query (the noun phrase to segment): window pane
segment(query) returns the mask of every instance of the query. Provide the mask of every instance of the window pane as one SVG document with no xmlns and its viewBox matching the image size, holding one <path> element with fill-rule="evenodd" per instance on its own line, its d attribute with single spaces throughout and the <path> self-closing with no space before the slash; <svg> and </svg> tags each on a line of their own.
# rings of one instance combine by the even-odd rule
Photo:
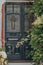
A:
<svg viewBox="0 0 43 65">
<path fill-rule="evenodd" d="M 25 8 L 24 10 L 26 14 L 27 13 L 28 13 L 29 8 L 30 10 L 31 5 L 25 5 L 24 9 Z"/>
<path fill-rule="evenodd" d="M 29 23 L 28 16 L 30 15 L 25 15 L 25 32 L 29 30 Z"/>
<path fill-rule="evenodd" d="M 7 5 L 7 13 L 12 13 L 12 5 Z"/>
<path fill-rule="evenodd" d="M 20 13 L 20 5 L 14 5 L 14 13 Z"/>
<path fill-rule="evenodd" d="M 13 18 L 12 15 L 7 15 L 7 32 L 20 32 L 20 15 L 14 15 L 14 19 L 11 18 Z"/>
</svg>

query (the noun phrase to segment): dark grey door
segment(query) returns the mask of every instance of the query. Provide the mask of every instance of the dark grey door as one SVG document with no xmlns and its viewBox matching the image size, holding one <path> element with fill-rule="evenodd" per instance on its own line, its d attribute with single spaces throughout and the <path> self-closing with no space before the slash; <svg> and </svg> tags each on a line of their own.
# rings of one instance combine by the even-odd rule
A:
<svg viewBox="0 0 43 65">
<path fill-rule="evenodd" d="M 21 2 L 22 3 L 18 2 L 7 2 L 5 5 L 5 39 L 6 43 L 5 41 L 6 52 L 8 56 L 8 59 L 17 59 L 15 60 L 20 59 L 21 59 L 25 60 L 26 58 L 26 53 L 25 55 L 26 51 L 26 48 L 28 50 L 29 49 L 28 47 L 28 43 L 29 42 L 25 43 L 26 44 L 17 48 L 16 47 L 17 42 L 20 41 L 21 38 L 26 37 L 24 36 L 28 34 L 25 33 L 29 30 L 29 24 L 30 26 L 28 18 L 29 16 L 27 12 L 29 7 L 29 3 Z M 27 59 L 28 59 L 28 58 L 27 57 Z"/>
</svg>

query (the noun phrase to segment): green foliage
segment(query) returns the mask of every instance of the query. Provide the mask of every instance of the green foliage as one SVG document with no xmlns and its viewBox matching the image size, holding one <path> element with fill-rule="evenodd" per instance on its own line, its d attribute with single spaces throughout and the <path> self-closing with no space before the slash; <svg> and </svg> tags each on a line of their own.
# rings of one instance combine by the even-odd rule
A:
<svg viewBox="0 0 43 65">
<path fill-rule="evenodd" d="M 43 21 L 42 23 L 37 25 L 33 25 L 31 31 L 31 39 L 30 44 L 33 49 L 33 61 L 38 62 L 41 60 L 42 62 L 43 60 Z"/>
<path fill-rule="evenodd" d="M 32 6 L 29 11 L 29 13 L 33 13 L 37 16 L 41 16 L 43 13 L 43 0 L 34 0 L 34 2 Z"/>
<path fill-rule="evenodd" d="M 32 26 L 31 33 L 31 39 L 30 44 L 33 49 L 33 61 L 37 62 L 38 64 L 39 61 L 43 61 L 43 22 L 40 23 L 42 24 L 37 24 Z M 37 65 L 37 64 L 36 63 L 36 65 Z"/>
<path fill-rule="evenodd" d="M 35 65 L 40 65 L 40 61 L 43 61 L 43 0 L 34 0 L 34 2 L 32 6 L 29 11 L 30 15 L 32 13 L 34 13 L 35 16 L 40 17 L 41 21 L 41 23 L 39 24 L 34 25 L 36 24 L 34 24 L 32 25 L 31 34 L 31 39 L 30 44 L 33 49 L 32 54 L 33 58 L 32 56 L 34 62 L 35 61 L 36 62 Z"/>
<path fill-rule="evenodd" d="M 0 48 L 0 51 L 5 51 L 5 48 Z"/>
</svg>

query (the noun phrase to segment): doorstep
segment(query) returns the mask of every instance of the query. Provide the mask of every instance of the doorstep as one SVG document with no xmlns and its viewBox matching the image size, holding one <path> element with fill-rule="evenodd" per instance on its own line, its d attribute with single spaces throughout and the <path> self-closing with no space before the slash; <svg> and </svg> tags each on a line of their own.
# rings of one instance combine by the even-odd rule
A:
<svg viewBox="0 0 43 65">
<path fill-rule="evenodd" d="M 33 63 L 10 63 L 7 65 L 33 65 Z"/>
</svg>

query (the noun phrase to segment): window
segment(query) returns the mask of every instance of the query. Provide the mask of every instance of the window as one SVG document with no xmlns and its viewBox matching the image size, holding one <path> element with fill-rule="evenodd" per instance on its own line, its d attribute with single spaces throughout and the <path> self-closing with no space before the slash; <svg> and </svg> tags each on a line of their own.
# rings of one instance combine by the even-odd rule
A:
<svg viewBox="0 0 43 65">
<path fill-rule="evenodd" d="M 12 10 L 12 5 L 7 5 L 7 13 L 12 13 L 13 9 Z"/>
<path fill-rule="evenodd" d="M 24 16 L 25 22 L 24 26 L 25 24 L 25 32 L 28 31 L 29 31 L 30 24 L 31 24 L 29 12 L 28 11 L 31 7 L 31 5 L 27 4 L 29 5 L 25 5 L 24 8 L 25 16 L 24 14 L 25 18 Z"/>
<path fill-rule="evenodd" d="M 20 13 L 20 5 L 14 5 L 14 13 Z"/>
<path fill-rule="evenodd" d="M 29 31 L 29 20 L 28 19 L 29 15 L 25 15 L 25 32 L 28 31 Z"/>
<path fill-rule="evenodd" d="M 27 13 L 31 6 L 32 5 L 25 5 L 24 8 L 25 13 Z"/>
<path fill-rule="evenodd" d="M 13 14 L 7 15 L 7 32 L 20 32 L 20 15 L 16 15 L 14 14 L 14 18 L 13 18 L 13 16 L 12 16 Z M 11 18 L 13 19 L 11 20 Z M 14 19 L 14 20 L 13 20 Z"/>
</svg>

